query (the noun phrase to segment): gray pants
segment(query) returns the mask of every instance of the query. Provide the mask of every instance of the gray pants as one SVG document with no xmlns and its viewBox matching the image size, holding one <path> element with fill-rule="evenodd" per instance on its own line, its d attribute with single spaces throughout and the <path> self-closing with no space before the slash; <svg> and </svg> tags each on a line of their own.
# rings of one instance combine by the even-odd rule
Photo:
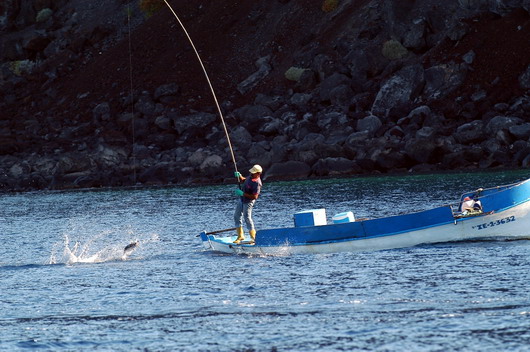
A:
<svg viewBox="0 0 530 352">
<path fill-rule="evenodd" d="M 252 218 L 252 210 L 256 200 L 252 200 L 248 203 L 244 203 L 240 200 L 238 200 L 235 211 L 234 215 L 235 227 L 243 227 L 243 220 L 244 218 L 248 230 L 254 229 L 254 224 Z"/>
</svg>

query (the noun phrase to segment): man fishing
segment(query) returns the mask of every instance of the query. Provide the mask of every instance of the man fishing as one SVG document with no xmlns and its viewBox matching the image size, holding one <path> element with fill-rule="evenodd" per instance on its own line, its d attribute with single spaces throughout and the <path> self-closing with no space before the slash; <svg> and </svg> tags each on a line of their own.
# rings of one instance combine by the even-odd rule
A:
<svg viewBox="0 0 530 352">
<path fill-rule="evenodd" d="M 252 209 L 261 191 L 262 183 L 260 178 L 262 171 L 262 167 L 259 165 L 254 165 L 249 171 L 251 175 L 245 178 L 237 170 L 234 174 L 239 182 L 244 182 L 242 189 L 236 189 L 235 194 L 239 196 L 234 215 L 235 225 L 237 229 L 238 238 L 233 242 L 237 244 L 244 240 L 243 219 L 244 219 L 251 238 L 254 243 L 255 240 L 256 232 L 252 218 Z"/>
</svg>

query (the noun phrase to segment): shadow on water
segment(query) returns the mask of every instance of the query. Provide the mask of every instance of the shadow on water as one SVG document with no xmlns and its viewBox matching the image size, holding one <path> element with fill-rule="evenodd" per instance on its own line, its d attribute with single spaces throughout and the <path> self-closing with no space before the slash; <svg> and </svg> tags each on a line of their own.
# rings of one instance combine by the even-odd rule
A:
<svg viewBox="0 0 530 352">
<path fill-rule="evenodd" d="M 51 265 L 60 265 L 62 266 L 64 264 L 18 264 L 16 265 L 6 265 L 0 266 L 0 271 L 21 271 L 35 269 L 39 269 L 44 267 L 48 267 Z"/>
</svg>

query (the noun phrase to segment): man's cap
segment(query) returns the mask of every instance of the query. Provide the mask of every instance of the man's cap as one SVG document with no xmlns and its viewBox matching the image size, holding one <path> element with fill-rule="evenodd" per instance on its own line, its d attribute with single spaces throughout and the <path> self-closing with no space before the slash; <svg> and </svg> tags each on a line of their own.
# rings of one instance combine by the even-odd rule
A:
<svg viewBox="0 0 530 352">
<path fill-rule="evenodd" d="M 261 166 L 256 164 L 256 165 L 253 166 L 249 171 L 249 172 L 253 174 L 256 173 L 262 173 L 262 168 Z"/>
</svg>

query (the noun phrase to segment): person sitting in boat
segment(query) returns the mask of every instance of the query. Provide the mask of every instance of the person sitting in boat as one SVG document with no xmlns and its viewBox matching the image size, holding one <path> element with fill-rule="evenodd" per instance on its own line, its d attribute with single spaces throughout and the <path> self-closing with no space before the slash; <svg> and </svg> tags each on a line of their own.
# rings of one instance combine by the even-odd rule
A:
<svg viewBox="0 0 530 352">
<path fill-rule="evenodd" d="M 465 197 L 461 205 L 461 214 L 464 216 L 468 216 L 477 215 L 481 213 L 482 213 L 482 206 L 481 201 L 474 195 L 471 197 Z M 476 201 L 475 198 L 477 198 L 478 199 Z"/>
<path fill-rule="evenodd" d="M 462 212 L 472 210 L 474 209 L 474 203 L 475 203 L 473 199 L 469 197 L 465 197 L 463 201 L 461 206 L 461 210 Z"/>
<path fill-rule="evenodd" d="M 239 196 L 234 215 L 235 225 L 237 229 L 237 239 L 233 242 L 237 244 L 244 240 L 243 219 L 244 219 L 252 241 L 255 241 L 256 232 L 252 216 L 252 209 L 261 191 L 262 183 L 260 178 L 262 171 L 262 167 L 259 165 L 255 165 L 249 170 L 250 174 L 246 179 L 237 170 L 234 174 L 240 182 L 244 182 L 242 188 L 235 191 L 236 195 Z"/>
</svg>

